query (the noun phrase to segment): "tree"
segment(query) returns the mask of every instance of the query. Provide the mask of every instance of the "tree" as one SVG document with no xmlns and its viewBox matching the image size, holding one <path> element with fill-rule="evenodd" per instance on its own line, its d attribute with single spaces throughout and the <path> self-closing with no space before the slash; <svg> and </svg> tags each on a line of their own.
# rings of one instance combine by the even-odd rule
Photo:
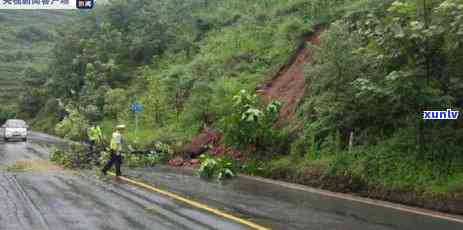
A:
<svg viewBox="0 0 463 230">
<path fill-rule="evenodd" d="M 65 110 L 67 114 L 62 121 L 56 124 L 55 131 L 57 134 L 71 140 L 85 140 L 87 137 L 87 131 L 90 126 L 88 121 L 82 113 L 80 108 L 72 104 L 65 105 Z"/>
<path fill-rule="evenodd" d="M 25 89 L 20 96 L 20 99 L 18 103 L 19 112 L 23 117 L 27 118 L 31 118 L 35 117 L 44 105 L 46 101 L 46 90 L 44 89 L 44 85 L 46 81 L 46 74 L 37 70 L 33 68 L 26 68 L 23 74 L 24 82 Z"/>
<path fill-rule="evenodd" d="M 311 48 L 316 51 L 315 57 L 316 61 L 315 65 L 306 67 L 307 82 L 309 86 L 308 90 L 309 94 L 304 107 L 308 109 L 305 114 L 306 118 L 314 122 L 310 125 L 320 134 L 326 135 L 327 132 L 336 133 L 354 129 L 363 129 L 362 125 L 367 117 L 364 116 L 367 108 L 363 107 L 360 100 L 356 97 L 356 93 L 355 88 L 351 86 L 355 81 L 362 78 L 368 73 L 364 59 L 356 53 L 360 47 L 360 43 L 358 38 L 350 33 L 348 29 L 348 25 L 342 22 L 338 21 L 331 26 L 329 31 L 325 32 L 320 39 L 324 41 L 318 49 L 314 46 Z"/>
<path fill-rule="evenodd" d="M 118 119 L 122 113 L 127 111 L 129 108 L 129 99 L 127 93 L 124 89 L 112 89 L 107 92 L 105 96 L 105 100 L 104 111 L 107 116 L 112 119 Z"/>
</svg>

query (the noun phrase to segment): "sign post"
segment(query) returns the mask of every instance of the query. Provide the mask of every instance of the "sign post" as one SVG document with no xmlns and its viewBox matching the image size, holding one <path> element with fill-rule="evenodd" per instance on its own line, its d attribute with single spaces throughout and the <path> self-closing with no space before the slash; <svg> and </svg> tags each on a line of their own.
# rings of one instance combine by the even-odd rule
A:
<svg viewBox="0 0 463 230">
<path fill-rule="evenodd" d="M 131 105 L 131 109 L 134 114 L 135 122 L 135 136 L 137 140 L 138 138 L 138 116 L 143 110 L 143 105 L 137 102 L 136 102 Z"/>
</svg>

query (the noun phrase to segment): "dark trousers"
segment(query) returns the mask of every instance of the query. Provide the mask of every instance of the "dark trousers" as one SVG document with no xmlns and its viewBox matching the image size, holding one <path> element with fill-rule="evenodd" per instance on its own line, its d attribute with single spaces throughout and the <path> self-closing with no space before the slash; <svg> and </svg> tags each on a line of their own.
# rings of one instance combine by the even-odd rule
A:
<svg viewBox="0 0 463 230">
<path fill-rule="evenodd" d="M 122 155 L 118 154 L 120 155 L 116 154 L 113 150 L 113 152 L 111 152 L 111 156 L 109 161 L 106 164 L 102 170 L 102 171 L 105 175 L 106 173 L 112 166 L 114 163 L 116 170 L 116 174 L 117 176 L 121 176 L 121 169 L 122 159 Z"/>
<path fill-rule="evenodd" d="M 90 140 L 88 141 L 89 149 L 88 147 L 87 157 L 90 159 L 96 151 L 96 142 L 94 140 Z"/>
<path fill-rule="evenodd" d="M 100 156 L 99 146 L 97 145 L 96 141 L 90 140 L 89 139 L 88 144 L 87 158 L 87 162 L 90 163 L 92 163 L 96 165 L 100 165 L 98 160 Z"/>
</svg>

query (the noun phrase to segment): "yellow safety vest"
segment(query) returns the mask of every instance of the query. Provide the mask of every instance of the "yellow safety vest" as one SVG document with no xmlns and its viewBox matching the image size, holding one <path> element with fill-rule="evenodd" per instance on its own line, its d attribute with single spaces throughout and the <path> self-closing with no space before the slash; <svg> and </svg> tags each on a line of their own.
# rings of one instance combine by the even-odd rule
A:
<svg viewBox="0 0 463 230">
<path fill-rule="evenodd" d="M 113 132 L 110 144 L 110 149 L 116 151 L 121 151 L 122 149 L 122 134 L 120 132 L 116 131 L 117 132 Z"/>
<path fill-rule="evenodd" d="M 89 139 L 93 141 L 98 141 L 98 142 L 100 141 L 102 137 L 102 133 L 100 127 L 98 126 L 96 127 L 91 127 L 88 132 Z"/>
</svg>

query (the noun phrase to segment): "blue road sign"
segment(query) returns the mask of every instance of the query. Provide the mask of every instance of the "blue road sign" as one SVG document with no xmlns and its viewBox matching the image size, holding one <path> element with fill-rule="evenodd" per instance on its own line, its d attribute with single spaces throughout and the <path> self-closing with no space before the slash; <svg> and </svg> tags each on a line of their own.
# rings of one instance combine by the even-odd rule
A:
<svg viewBox="0 0 463 230">
<path fill-rule="evenodd" d="M 134 113 L 138 113 L 143 111 L 143 105 L 139 103 L 135 103 L 131 105 L 131 109 Z"/>
</svg>

